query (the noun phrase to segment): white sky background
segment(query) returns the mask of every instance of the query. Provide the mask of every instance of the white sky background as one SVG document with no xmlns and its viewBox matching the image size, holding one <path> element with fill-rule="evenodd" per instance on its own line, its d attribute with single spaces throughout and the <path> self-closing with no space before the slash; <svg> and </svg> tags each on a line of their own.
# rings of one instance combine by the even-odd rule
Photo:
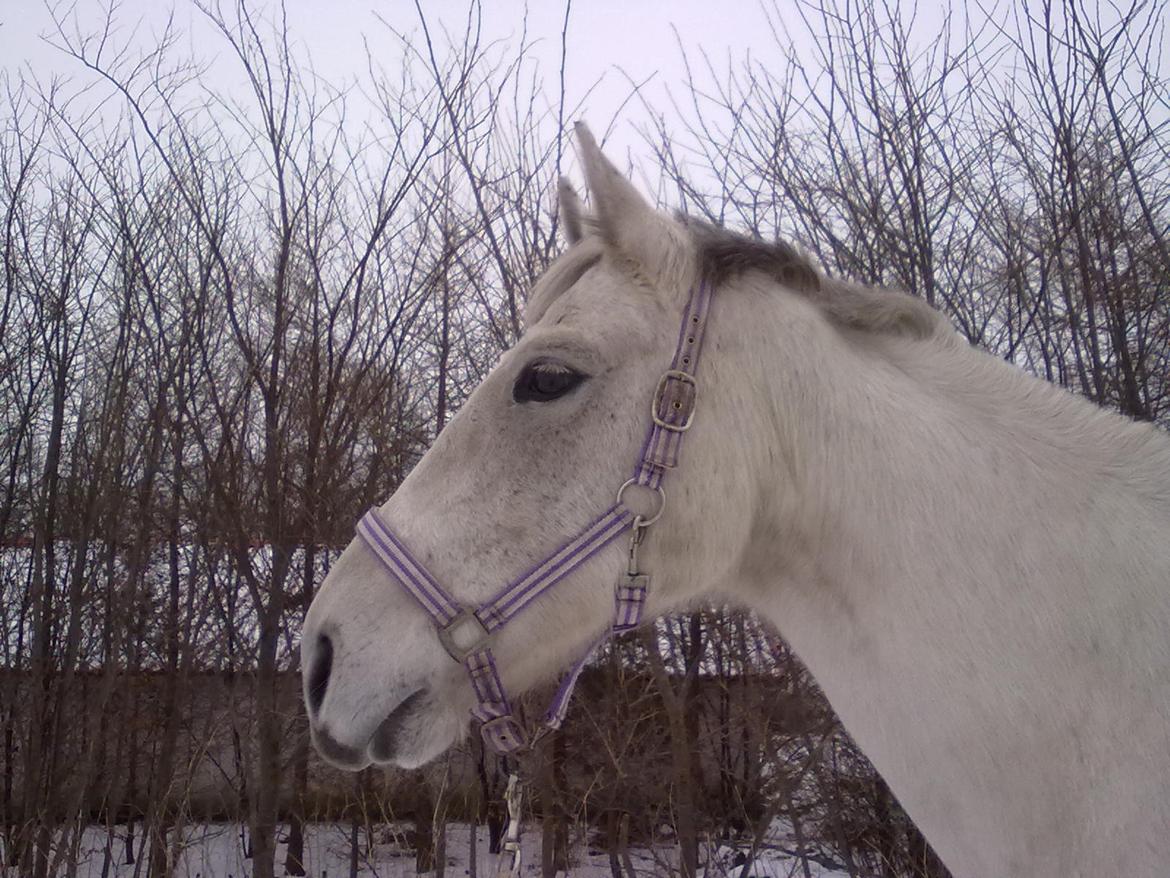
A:
<svg viewBox="0 0 1170 878">
<path fill-rule="evenodd" d="M 649 154 L 637 130 L 649 123 L 642 102 L 631 96 L 632 82 L 645 83 L 643 90 L 657 110 L 670 114 L 667 88 L 682 98 L 686 71 L 680 44 L 698 68 L 704 52 L 718 68 L 726 69 L 729 59 L 738 66 L 747 54 L 779 68 L 785 65 L 764 7 L 759 0 L 676 0 L 666 3 L 637 0 L 572 0 L 567 41 L 566 109 L 585 99 L 578 113 L 599 137 L 607 134 L 607 151 L 617 162 L 638 167 Z M 334 86 L 366 80 L 366 44 L 384 67 L 393 69 L 401 49 L 380 18 L 402 31 L 422 37 L 414 0 L 286 0 L 290 37 L 311 59 L 315 72 Z M 190 0 L 122 0 L 117 7 L 115 43 L 151 49 L 171 12 L 183 39 L 178 48 L 210 63 L 209 84 L 224 93 L 238 93 L 245 87 L 243 78 L 225 43 Z M 0 0 L 0 67 L 10 75 L 19 74 L 47 83 L 54 77 L 73 77 L 75 83 L 88 82 L 93 76 L 47 42 L 56 38 L 50 10 L 42 0 Z M 565 0 L 482 0 L 485 37 L 518 49 L 525 26 L 550 99 L 557 94 Z M 422 0 L 433 36 L 443 26 L 457 34 L 463 33 L 468 0 Z M 66 15 L 71 6 L 83 32 L 99 32 L 108 6 L 103 0 L 78 0 L 54 5 Z M 794 0 L 775 0 L 781 26 L 802 31 Z M 917 31 L 928 38 L 937 34 L 942 12 L 918 10 Z M 248 6 L 265 19 L 279 8 L 275 0 L 251 0 Z M 232 0 L 222 3 L 228 19 L 232 18 Z"/>
<path fill-rule="evenodd" d="M 670 84 L 678 94 L 685 72 L 679 42 L 696 55 L 701 48 L 715 60 L 776 52 L 762 6 L 752 0 L 740 3 L 676 0 L 668 4 L 622 0 L 575 0 L 571 9 L 567 42 L 566 107 L 574 106 L 597 84 L 579 113 L 600 137 L 613 119 L 609 147 L 615 158 L 642 151 L 635 126 L 645 121 L 645 112 L 636 97 L 618 111 L 631 92 L 630 81 L 645 82 L 656 106 L 666 110 L 665 88 Z M 291 39 L 305 48 L 317 73 L 335 86 L 365 78 L 366 46 L 389 68 L 400 49 L 378 16 L 404 32 L 422 34 L 412 0 L 286 0 Z M 149 49 L 173 7 L 177 28 L 187 36 L 182 47 L 211 62 L 211 83 L 229 93 L 244 86 L 226 47 L 189 0 L 125 0 L 118 6 L 119 43 L 134 33 L 134 44 Z M 0 0 L 0 64 L 10 75 L 18 71 L 46 82 L 55 75 L 88 79 L 89 73 L 45 41 L 53 38 L 53 21 L 45 4 L 35 0 Z M 483 0 L 485 37 L 518 48 L 525 26 L 550 97 L 557 93 L 565 4 L 558 0 L 495 0 Z M 461 34 L 467 11 L 467 0 L 423 0 L 432 34 L 440 25 Z M 75 9 L 83 30 L 100 28 L 106 4 L 92 0 L 79 0 Z M 263 15 L 277 7 L 269 0 L 251 0 L 250 7 Z"/>
<path fill-rule="evenodd" d="M 634 167 L 645 189 L 654 190 L 656 181 L 639 130 L 653 127 L 641 100 L 631 97 L 632 83 L 644 83 L 643 94 L 656 110 L 666 115 L 667 129 L 678 131 L 683 122 L 672 110 L 668 89 L 681 101 L 686 100 L 684 49 L 701 88 L 708 86 L 701 55 L 709 57 L 720 80 L 730 64 L 739 70 L 748 55 L 782 80 L 788 63 L 780 47 L 791 42 L 803 58 L 810 59 L 810 42 L 798 11 L 806 0 L 572 0 L 567 40 L 566 111 L 581 103 L 573 117 L 585 119 L 598 137 L 605 137 L 607 154 L 620 165 Z M 402 46 L 382 20 L 423 44 L 415 0 L 286 0 L 289 34 L 296 54 L 310 58 L 315 72 L 334 87 L 368 82 L 367 47 L 386 71 L 397 68 Z M 55 77 L 72 78 L 73 88 L 93 81 L 95 77 L 48 42 L 56 38 L 49 3 L 65 17 L 75 16 L 82 33 L 100 33 L 109 0 L 0 0 L 0 75 L 31 77 L 45 85 Z M 210 66 L 202 81 L 217 92 L 250 103 L 243 74 L 225 42 L 191 0 L 111 0 L 117 3 L 115 43 L 139 52 L 154 48 L 170 14 L 181 37 L 172 61 L 187 53 Z M 504 56 L 514 57 L 525 31 L 550 101 L 557 93 L 566 0 L 482 0 L 484 41 L 499 41 Z M 991 25 L 978 38 L 982 63 L 1014 64 L 995 31 L 999 26 L 1012 30 L 1012 18 L 1031 6 L 1018 0 L 983 0 L 974 4 L 924 0 L 867 0 L 877 5 L 879 19 L 890 9 L 909 22 L 912 55 L 926 48 L 943 31 L 947 4 L 955 10 L 954 29 L 964 28 L 963 12 Z M 437 43 L 444 42 L 438 32 L 445 27 L 458 38 L 465 26 L 469 0 L 420 0 Z M 279 0 L 247 0 L 256 18 L 266 23 L 279 12 Z M 220 5 L 226 18 L 233 21 L 235 0 L 206 0 Z M 1107 3 L 1097 7 L 1103 19 L 1116 19 Z M 963 44 L 969 35 L 954 33 L 956 44 Z M 110 103 L 110 113 L 122 110 L 121 101 Z"/>
</svg>

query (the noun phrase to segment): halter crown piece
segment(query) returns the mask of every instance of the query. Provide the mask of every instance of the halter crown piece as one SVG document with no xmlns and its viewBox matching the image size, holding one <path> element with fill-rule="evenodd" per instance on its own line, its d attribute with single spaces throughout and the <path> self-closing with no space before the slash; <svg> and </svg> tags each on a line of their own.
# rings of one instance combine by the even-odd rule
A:
<svg viewBox="0 0 1170 878">
<path fill-rule="evenodd" d="M 640 623 L 650 576 L 638 570 L 637 553 L 645 532 L 662 514 L 666 498 L 661 485 L 667 472 L 677 466 L 683 438 L 692 424 L 697 394 L 696 372 L 712 293 L 710 282 L 702 278 L 690 293 L 672 363 L 659 379 L 650 407 L 651 423 L 631 478 L 618 488 L 615 503 L 566 543 L 478 607 L 466 607 L 457 602 L 413 556 L 375 508 L 365 514 L 356 529 L 389 571 L 435 621 L 439 639 L 449 654 L 468 671 L 478 702 L 470 713 L 481 722 L 481 734 L 486 745 L 503 756 L 525 748 L 562 724 L 576 681 L 596 648 L 613 634 L 630 630 Z M 611 628 L 583 655 L 564 677 L 537 732 L 530 739 L 512 710 L 491 651 L 491 636 L 523 611 L 530 604 L 628 530 L 629 534 L 628 562 L 615 587 L 615 611 Z M 624 503 L 624 494 L 635 484 L 658 494 L 659 506 L 650 516 L 638 515 Z"/>
</svg>

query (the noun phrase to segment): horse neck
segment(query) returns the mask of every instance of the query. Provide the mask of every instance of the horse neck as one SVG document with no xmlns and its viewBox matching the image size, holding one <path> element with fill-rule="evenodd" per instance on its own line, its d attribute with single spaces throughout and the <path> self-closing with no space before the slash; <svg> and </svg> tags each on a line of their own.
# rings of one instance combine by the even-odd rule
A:
<svg viewBox="0 0 1170 878">
<path fill-rule="evenodd" d="M 1170 769 L 1163 742 L 1170 711 L 1170 684 L 1150 671 L 1170 665 L 1170 546 L 1170 446 L 1159 430 L 1130 423 L 952 340 L 909 340 L 841 331 L 816 318 L 809 304 L 782 301 L 773 317 L 742 315 L 741 361 L 726 366 L 747 374 L 753 398 L 766 393 L 768 427 L 751 452 L 760 493 L 748 544 L 726 587 L 778 627 L 810 669 L 850 732 L 958 874 L 1016 874 L 1039 850 L 1077 856 L 1077 827 L 1105 816 L 1140 825 L 1166 817 L 1133 791 Z M 1144 754 L 1147 764 L 1126 763 L 1115 745 L 1117 727 L 1130 729 L 1126 753 Z M 1110 777 L 1112 786 L 1085 791 L 1084 777 Z M 759 362 L 745 352 L 769 350 L 780 362 Z"/>
<path fill-rule="evenodd" d="M 842 649 L 845 636 L 855 649 L 886 651 L 883 632 L 917 636 L 941 616 L 985 648 L 1020 624 L 1021 609 L 1042 611 L 1057 619 L 1101 609 L 1100 576 L 1115 581 L 1134 565 L 1167 565 L 1166 552 L 1153 561 L 1139 540 L 1162 546 L 1170 517 L 1170 446 L 1159 430 L 1129 422 L 951 338 L 920 340 L 840 330 L 827 324 L 810 305 L 780 295 L 770 320 L 759 313 L 738 323 L 749 328 L 743 346 L 772 351 L 782 362 L 755 361 L 757 387 L 771 387 L 768 436 L 755 453 L 765 496 L 757 504 L 771 520 L 756 522 L 741 574 L 753 592 L 744 596 L 783 628 L 800 653 Z M 1020 607 L 1020 589 L 1026 589 L 1030 608 Z M 910 650 L 923 651 L 928 642 L 919 639 Z M 751 361 L 736 366 L 752 373 Z"/>
</svg>

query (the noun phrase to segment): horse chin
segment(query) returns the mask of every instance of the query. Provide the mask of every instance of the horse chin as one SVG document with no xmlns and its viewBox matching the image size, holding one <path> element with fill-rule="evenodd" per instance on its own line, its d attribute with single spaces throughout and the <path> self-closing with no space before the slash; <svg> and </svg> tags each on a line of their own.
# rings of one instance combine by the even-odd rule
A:
<svg viewBox="0 0 1170 878">
<path fill-rule="evenodd" d="M 410 742 L 410 746 L 405 746 L 398 749 L 390 763 L 402 769 L 414 769 L 422 767 L 444 753 L 455 741 L 422 735 Z"/>
</svg>

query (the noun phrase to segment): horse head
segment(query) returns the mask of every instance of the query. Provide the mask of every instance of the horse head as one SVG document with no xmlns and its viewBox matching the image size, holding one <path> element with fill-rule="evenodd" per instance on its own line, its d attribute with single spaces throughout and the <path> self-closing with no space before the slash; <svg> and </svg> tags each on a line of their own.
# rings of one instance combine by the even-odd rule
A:
<svg viewBox="0 0 1170 878">
<path fill-rule="evenodd" d="M 530 292 L 521 340 L 505 354 L 393 495 L 375 514 L 389 551 L 404 552 L 452 608 L 439 622 L 468 621 L 468 631 L 437 623 L 426 596 L 409 593 L 402 581 L 413 574 L 387 567 L 368 537 L 355 539 L 334 565 L 309 611 L 301 645 L 313 739 L 324 756 L 348 769 L 381 762 L 420 766 L 460 739 L 477 696 L 450 638 L 488 634 L 471 612 L 616 506 L 610 534 L 588 546 L 589 560 L 530 603 L 515 622 L 490 633 L 492 671 L 510 694 L 525 691 L 572 664 L 613 621 L 615 578 L 629 566 L 623 532 L 639 513 L 641 523 L 661 515 L 650 538 L 640 545 L 640 564 L 655 575 L 645 600 L 649 616 L 697 599 L 733 573 L 751 523 L 744 463 L 733 436 L 718 438 L 746 401 L 734 394 L 709 395 L 693 383 L 662 377 L 685 340 L 678 331 L 691 294 L 703 271 L 693 232 L 680 221 L 654 210 L 601 153 L 588 130 L 578 128 L 584 168 L 594 212 L 587 213 L 576 195 L 564 181 L 560 187 L 560 211 L 570 246 Z M 669 502 L 657 481 L 631 485 L 616 498 L 643 451 L 652 406 L 663 404 L 663 396 L 685 400 L 688 418 L 704 397 L 702 415 L 687 429 L 687 463 L 669 489 Z M 708 343 L 717 347 L 736 347 L 733 333 L 718 333 Z"/>
</svg>

